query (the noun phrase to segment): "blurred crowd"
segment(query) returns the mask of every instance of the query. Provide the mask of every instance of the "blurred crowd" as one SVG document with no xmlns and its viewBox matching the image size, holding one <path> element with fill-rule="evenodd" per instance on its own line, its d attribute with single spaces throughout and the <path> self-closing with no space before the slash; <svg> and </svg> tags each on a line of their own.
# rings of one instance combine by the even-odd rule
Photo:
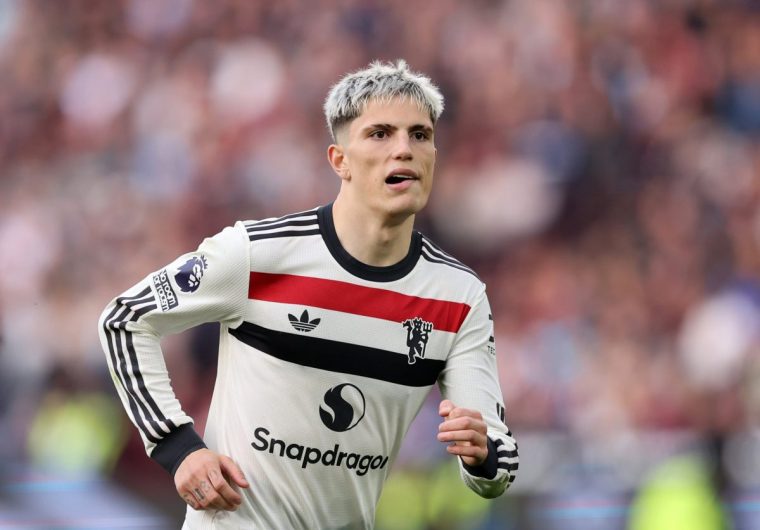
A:
<svg viewBox="0 0 760 530">
<path fill-rule="evenodd" d="M 592 491 L 608 510 L 593 512 L 598 528 L 658 529 L 643 516 L 661 508 L 644 489 L 670 464 L 673 478 L 701 472 L 721 523 L 662 528 L 760 528 L 760 4 L 751 0 L 435 0 L 217 0 L 0 0 L 0 449 L 0 460 L 56 469 L 104 473 L 145 492 L 145 477 L 155 473 L 163 493 L 172 493 L 170 481 L 145 456 L 116 399 L 96 332 L 97 315 L 112 297 L 235 220 L 276 216 L 330 202 L 339 187 L 324 155 L 330 140 L 321 110 L 328 88 L 341 76 L 374 60 L 403 58 L 439 84 L 447 104 L 436 131 L 438 164 L 432 202 L 418 218 L 418 228 L 477 271 L 489 287 L 508 423 L 521 443 L 521 474 L 508 497 L 490 505 L 461 506 L 463 528 L 572 528 L 590 504 L 570 496 Z M 201 427 L 214 376 L 216 327 L 207 326 L 165 340 L 164 350 L 176 392 Z M 425 409 L 400 457 L 389 492 L 418 491 L 416 468 L 442 463 Z M 420 514 L 417 528 L 452 528 L 456 517 Z M 395 523 L 382 508 L 378 525 Z M 693 465 L 686 472 L 677 459 L 688 457 Z M 418 520 L 407 514 L 403 528 Z"/>
</svg>

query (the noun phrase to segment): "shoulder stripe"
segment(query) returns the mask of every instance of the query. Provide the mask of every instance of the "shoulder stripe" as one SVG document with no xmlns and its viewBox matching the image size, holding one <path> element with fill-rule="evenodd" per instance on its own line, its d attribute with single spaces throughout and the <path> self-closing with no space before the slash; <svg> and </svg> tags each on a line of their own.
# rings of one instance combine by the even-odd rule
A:
<svg viewBox="0 0 760 530">
<path fill-rule="evenodd" d="M 445 366 L 445 360 L 428 359 L 422 358 L 412 365 L 408 364 L 407 355 L 366 346 L 295 334 L 269 329 L 244 321 L 238 328 L 230 329 L 229 333 L 239 340 L 263 353 L 284 361 L 304 366 L 328 371 L 356 375 L 406 386 L 417 387 L 432 386 Z"/>
<path fill-rule="evenodd" d="M 287 230 L 267 232 L 249 234 L 249 241 L 255 241 L 265 239 L 288 237 L 319 235 L 320 233 L 319 228 L 311 228 L 311 226 L 298 230 Z"/>
<path fill-rule="evenodd" d="M 318 222 L 315 216 L 313 219 L 286 220 L 264 225 L 254 225 L 247 228 L 247 232 L 250 234 L 264 231 L 287 227 L 308 226 L 318 226 Z"/>
<path fill-rule="evenodd" d="M 438 258 L 434 257 L 430 255 L 428 249 L 423 245 L 421 254 L 424 259 L 430 262 L 435 263 L 446 265 L 463 271 L 468 273 L 479 279 L 476 273 L 467 267 Z"/>
<path fill-rule="evenodd" d="M 243 222 L 247 229 L 248 228 L 259 226 L 263 226 L 278 223 L 283 221 L 299 219 L 300 218 L 313 218 L 315 221 L 317 217 L 317 212 L 316 208 L 311 210 L 294 213 L 274 218 L 269 218 L 257 221 Z"/>
<path fill-rule="evenodd" d="M 167 434 L 176 427 L 172 421 L 168 420 L 160 409 L 147 388 L 139 366 L 133 342 L 133 333 L 127 330 L 127 323 L 136 322 L 145 314 L 156 309 L 157 305 L 149 287 L 142 291 L 134 296 L 117 298 L 113 309 L 106 318 L 104 324 L 112 366 L 127 396 L 131 412 L 136 423 L 148 440 L 157 443 Z"/>
<path fill-rule="evenodd" d="M 469 267 L 460 261 L 443 251 L 437 246 L 429 240 L 423 236 L 423 247 L 429 252 L 430 256 L 440 259 L 454 266 L 457 266 L 469 272 L 477 277 L 477 274 Z"/>
<path fill-rule="evenodd" d="M 427 239 L 423 239 L 423 244 L 433 256 L 437 257 L 453 264 L 459 265 L 466 268 L 470 269 L 469 267 L 457 259 L 442 250 L 436 245 L 431 241 Z"/>
<path fill-rule="evenodd" d="M 443 250 L 442 248 L 429 238 L 423 235 L 423 241 L 428 244 L 426 245 L 441 257 L 457 263 L 461 265 L 466 266 L 464 264 L 448 253 Z"/>
<path fill-rule="evenodd" d="M 317 209 L 286 215 L 282 217 L 266 219 L 258 222 L 244 223 L 249 236 L 249 241 L 274 238 L 313 235 L 320 234 L 317 216 Z"/>
</svg>

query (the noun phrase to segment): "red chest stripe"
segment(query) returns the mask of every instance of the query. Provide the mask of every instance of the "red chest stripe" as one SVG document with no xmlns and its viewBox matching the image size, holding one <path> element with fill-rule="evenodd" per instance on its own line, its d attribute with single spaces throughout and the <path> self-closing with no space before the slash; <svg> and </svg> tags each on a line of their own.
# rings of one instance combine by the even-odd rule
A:
<svg viewBox="0 0 760 530">
<path fill-rule="evenodd" d="M 249 297 L 251 299 L 316 307 L 358 315 L 388 320 L 400 323 L 409 318 L 419 317 L 426 321 L 433 323 L 433 330 L 458 332 L 471 307 L 462 303 L 411 296 L 388 290 L 357 285 L 346 282 L 304 276 L 250 272 Z"/>
</svg>

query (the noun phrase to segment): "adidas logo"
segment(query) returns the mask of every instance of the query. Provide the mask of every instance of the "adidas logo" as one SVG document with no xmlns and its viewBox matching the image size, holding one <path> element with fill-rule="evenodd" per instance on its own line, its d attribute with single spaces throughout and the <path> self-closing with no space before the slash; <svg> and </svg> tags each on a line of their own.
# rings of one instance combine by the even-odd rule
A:
<svg viewBox="0 0 760 530">
<path fill-rule="evenodd" d="M 320 323 L 321 319 L 319 318 L 310 321 L 308 311 L 304 310 L 299 320 L 296 316 L 291 314 L 287 314 L 291 324 L 297 331 L 308 332 L 312 331 Z"/>
</svg>

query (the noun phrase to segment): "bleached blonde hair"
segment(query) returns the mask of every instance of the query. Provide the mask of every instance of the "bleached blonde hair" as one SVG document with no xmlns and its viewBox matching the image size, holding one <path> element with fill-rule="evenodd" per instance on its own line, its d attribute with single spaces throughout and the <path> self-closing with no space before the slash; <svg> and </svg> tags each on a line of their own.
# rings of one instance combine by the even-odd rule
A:
<svg viewBox="0 0 760 530">
<path fill-rule="evenodd" d="M 343 125 L 350 122 L 362 113 L 367 103 L 374 100 L 387 101 L 396 97 L 407 98 L 419 104 L 422 109 L 428 113 L 434 125 L 444 109 L 444 99 L 440 91 L 427 76 L 410 70 L 405 60 L 400 59 L 393 63 L 372 62 L 368 67 L 346 75 L 331 88 L 323 106 L 328 128 L 334 141 L 336 140 L 336 131 Z"/>
</svg>

